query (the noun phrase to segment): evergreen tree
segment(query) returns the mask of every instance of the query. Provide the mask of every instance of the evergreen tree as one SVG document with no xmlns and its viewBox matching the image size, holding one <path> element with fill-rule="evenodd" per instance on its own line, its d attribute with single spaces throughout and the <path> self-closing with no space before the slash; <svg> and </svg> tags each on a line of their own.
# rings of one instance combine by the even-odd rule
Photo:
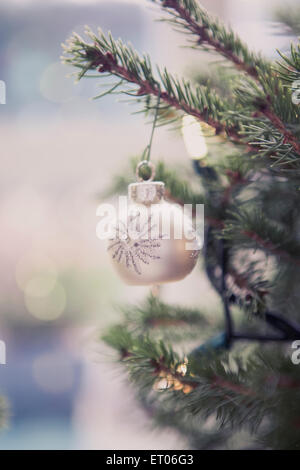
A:
<svg viewBox="0 0 300 470">
<path fill-rule="evenodd" d="M 181 203 L 204 203 L 206 227 L 203 266 L 208 277 L 220 298 L 225 322 L 213 326 L 209 320 L 209 312 L 168 305 L 152 294 L 142 305 L 126 307 L 122 324 L 111 327 L 103 339 L 116 350 L 120 361 L 127 369 L 141 403 L 149 410 L 154 421 L 161 426 L 176 428 L 192 448 L 254 448 L 293 449 L 300 448 L 300 368 L 291 361 L 291 343 L 300 338 L 300 224 L 300 141 L 299 106 L 295 84 L 300 78 L 300 45 L 292 45 L 289 56 L 280 53 L 278 62 L 273 63 L 248 48 L 233 31 L 211 16 L 194 0 L 155 0 L 156 5 L 167 11 L 169 23 L 188 35 L 191 47 L 221 55 L 231 66 L 213 75 L 199 74 L 196 83 L 174 77 L 164 68 L 153 68 L 149 56 L 140 56 L 132 47 L 99 31 L 96 35 L 88 28 L 86 41 L 74 33 L 65 46 L 64 61 L 78 68 L 79 79 L 86 76 L 115 78 L 114 84 L 104 93 L 121 93 L 136 101 L 145 115 L 154 113 L 159 95 L 158 125 L 178 124 L 185 114 L 195 117 L 220 143 L 213 148 L 216 158 L 209 152 L 205 160 L 194 160 L 196 192 L 192 190 L 189 182 L 159 162 L 156 179 L 165 182 L 169 198 Z M 178 346 L 204 336 L 207 340 L 185 357 Z M 129 171 L 128 177 L 118 177 L 111 191 L 123 191 L 134 173 Z M 280 11 L 280 18 L 290 28 L 299 31 L 296 17 Z M 247 437 L 237 442 L 236 435 Z"/>
</svg>

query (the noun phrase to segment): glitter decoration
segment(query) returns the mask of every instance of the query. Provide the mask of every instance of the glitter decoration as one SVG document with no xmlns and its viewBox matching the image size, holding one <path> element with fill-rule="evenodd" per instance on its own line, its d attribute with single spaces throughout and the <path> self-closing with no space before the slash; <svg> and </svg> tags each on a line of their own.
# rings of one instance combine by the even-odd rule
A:
<svg viewBox="0 0 300 470">
<path fill-rule="evenodd" d="M 155 225 L 151 223 L 151 215 L 149 216 L 148 221 L 141 226 L 140 231 L 133 230 L 138 223 L 139 214 L 134 216 L 129 217 L 127 227 L 121 220 L 117 229 L 117 236 L 108 247 L 107 249 L 112 251 L 112 258 L 119 263 L 124 263 L 128 269 L 133 269 L 138 275 L 142 275 L 142 264 L 150 265 L 151 260 L 161 259 L 157 252 L 161 245 L 159 241 L 161 237 L 153 239 L 148 236 L 155 227 Z M 135 235 L 132 239 L 129 234 L 135 232 Z"/>
</svg>

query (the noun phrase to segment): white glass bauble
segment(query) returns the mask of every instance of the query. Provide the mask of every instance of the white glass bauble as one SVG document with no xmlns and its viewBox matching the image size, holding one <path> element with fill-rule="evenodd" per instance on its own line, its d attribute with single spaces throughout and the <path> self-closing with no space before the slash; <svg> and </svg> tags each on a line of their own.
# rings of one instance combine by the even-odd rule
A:
<svg viewBox="0 0 300 470">
<path fill-rule="evenodd" d="M 192 220 L 184 212 L 182 207 L 177 204 L 167 202 L 164 198 L 164 182 L 150 182 L 132 183 L 128 189 L 128 208 L 127 213 L 119 214 L 118 228 L 115 235 L 108 243 L 108 252 L 114 266 L 119 275 L 127 284 L 136 285 L 150 285 L 178 281 L 187 276 L 193 269 L 197 261 L 201 246 L 196 233 L 192 225 Z"/>
</svg>

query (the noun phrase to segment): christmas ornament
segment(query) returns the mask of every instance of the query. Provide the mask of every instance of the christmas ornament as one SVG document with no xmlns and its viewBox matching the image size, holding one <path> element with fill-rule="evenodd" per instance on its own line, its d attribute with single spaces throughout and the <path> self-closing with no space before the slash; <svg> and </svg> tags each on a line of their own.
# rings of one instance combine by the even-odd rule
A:
<svg viewBox="0 0 300 470">
<path fill-rule="evenodd" d="M 181 206 L 166 201 L 164 197 L 164 182 L 153 181 L 155 172 L 153 165 L 147 161 L 142 161 L 137 168 L 138 182 L 128 185 L 128 202 L 127 213 L 120 213 L 115 235 L 109 242 L 108 251 L 115 269 L 125 282 L 132 285 L 150 285 L 178 281 L 187 276 L 195 266 L 201 246 L 195 230 L 193 228 L 191 219 L 185 212 Z M 152 172 L 150 179 L 144 181 L 139 175 L 140 169 L 144 166 L 149 166 Z"/>
<path fill-rule="evenodd" d="M 173 385 L 174 380 L 172 375 L 166 373 L 165 375 L 161 374 L 160 374 L 159 378 L 155 381 L 153 385 L 153 389 L 156 391 L 163 391 L 172 387 Z"/>
<path fill-rule="evenodd" d="M 181 375 L 184 376 L 186 375 L 187 371 L 188 358 L 186 356 L 184 359 L 184 362 L 178 365 L 176 369 L 176 372 Z"/>
<path fill-rule="evenodd" d="M 181 391 L 185 394 L 189 393 L 193 390 L 194 386 L 185 382 L 180 379 L 185 376 L 187 372 L 188 359 L 185 357 L 183 363 L 178 364 L 176 368 L 176 372 L 172 372 L 172 367 L 170 371 L 162 370 L 159 372 L 157 380 L 153 383 L 153 390 L 158 391 L 163 391 L 169 389 L 176 391 Z"/>
<path fill-rule="evenodd" d="M 130 184 L 128 188 L 128 195 L 129 205 L 121 210 L 114 235 L 108 246 L 108 253 L 117 272 L 126 283 L 133 285 L 154 285 L 181 280 L 191 272 L 195 265 L 201 248 L 201 244 L 192 225 L 191 215 L 187 215 L 181 206 L 169 203 L 164 197 L 164 183 L 159 181 L 153 181 L 155 174 L 154 166 L 150 161 L 152 142 L 159 111 L 161 91 L 158 83 L 158 90 L 157 102 L 149 144 L 144 151 L 142 160 L 138 165 L 136 171 L 137 183 Z M 140 170 L 146 166 L 151 173 L 149 179 L 145 180 L 140 175 Z"/>
</svg>

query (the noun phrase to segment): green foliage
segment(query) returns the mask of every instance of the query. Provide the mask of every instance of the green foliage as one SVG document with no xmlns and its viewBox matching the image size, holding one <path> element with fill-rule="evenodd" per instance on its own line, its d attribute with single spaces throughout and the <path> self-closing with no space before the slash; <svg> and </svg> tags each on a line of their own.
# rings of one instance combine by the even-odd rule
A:
<svg viewBox="0 0 300 470">
<path fill-rule="evenodd" d="M 186 341 L 187 337 L 190 340 L 198 338 L 205 328 L 206 334 L 209 334 L 211 323 L 205 314 L 197 309 L 180 306 L 175 306 L 169 305 L 161 301 L 156 297 L 150 295 L 143 304 L 135 307 L 131 305 L 123 309 L 126 326 L 129 331 L 140 332 L 140 334 L 147 332 L 151 337 L 164 339 L 166 341 L 174 341 L 179 342 Z"/>
<path fill-rule="evenodd" d="M 300 433 L 297 417 L 299 413 L 299 397 L 300 372 L 282 352 L 272 348 L 263 353 L 258 349 L 251 350 L 247 356 L 242 359 L 239 355 L 222 351 L 217 353 L 212 351 L 190 355 L 186 374 L 182 375 L 178 372 L 178 366 L 186 360 L 175 352 L 172 347 L 161 340 L 154 340 L 147 334 L 141 336 L 140 332 L 130 333 L 124 324 L 115 327 L 104 337 L 107 342 L 120 352 L 120 359 L 125 365 L 132 380 L 139 392 L 139 400 L 150 410 L 154 419 L 165 426 L 174 427 L 190 434 L 189 439 L 196 441 L 201 434 L 200 441 L 213 446 L 223 444 L 233 430 L 245 428 L 256 435 L 256 447 L 263 445 L 275 448 L 299 448 Z M 218 432 L 205 431 L 205 424 L 211 420 Z M 168 387 L 161 389 L 154 386 L 167 376 Z M 178 387 L 178 382 L 191 387 L 185 393 L 183 388 Z M 283 440 L 279 438 L 287 427 L 288 433 Z M 203 427 L 199 429 L 199 419 Z"/>
<path fill-rule="evenodd" d="M 240 74 L 234 69 L 227 67 L 220 66 L 219 64 L 212 64 L 209 68 L 202 70 L 193 67 L 192 69 L 194 81 L 199 84 L 210 88 L 215 90 L 221 96 L 226 97 L 226 99 L 230 105 L 234 104 L 235 100 L 235 96 L 234 91 L 240 83 Z"/>
<path fill-rule="evenodd" d="M 205 201 L 204 193 L 199 192 L 197 193 L 193 190 L 189 181 L 183 177 L 178 177 L 178 171 L 167 168 L 165 163 L 163 161 L 159 161 L 156 165 L 156 181 L 164 181 L 167 193 L 167 198 L 177 201 L 181 204 L 189 203 L 190 204 L 203 204 Z M 109 197 L 116 194 L 126 193 L 128 186 L 135 177 L 135 172 L 139 159 L 134 157 L 131 161 L 131 167 L 129 170 L 123 171 L 121 175 L 116 176 L 111 185 L 100 197 Z"/>
<path fill-rule="evenodd" d="M 226 223 L 221 235 L 225 239 L 229 239 L 237 242 L 237 246 L 251 247 L 258 248 L 279 257 L 280 261 L 294 263 L 300 265 L 300 244 L 292 237 L 290 233 L 273 221 L 268 219 L 263 212 L 256 210 L 240 209 L 233 214 L 232 220 Z"/>
<path fill-rule="evenodd" d="M 293 82 L 300 79 L 300 46 L 295 46 L 291 43 L 290 57 L 284 54 L 279 52 L 279 53 L 283 60 L 280 64 L 280 76 L 283 81 L 288 83 Z"/>
<path fill-rule="evenodd" d="M 236 88 L 235 101 L 225 101 L 214 90 L 207 86 L 192 87 L 189 81 L 184 79 L 180 80 L 169 74 L 165 67 L 162 71 L 158 68 L 155 76 L 149 56 L 140 57 L 131 46 L 124 45 L 120 40 L 115 41 L 110 34 L 107 38 L 100 30 L 98 36 L 88 29 L 87 34 L 93 44 L 86 43 L 78 34 L 73 34 L 65 47 L 64 62 L 79 68 L 78 78 L 82 78 L 88 70 L 119 78 L 112 86 L 98 97 L 108 93 L 119 93 L 128 95 L 142 105 L 142 112 L 150 112 L 156 107 L 152 100 L 160 94 L 161 100 L 158 125 L 176 123 L 180 117 L 177 111 L 187 113 L 207 123 L 214 128 L 217 134 L 225 132 L 232 141 L 238 143 L 247 142 L 259 156 L 270 156 L 270 166 L 278 168 L 282 171 L 300 171 L 300 146 L 297 140 L 298 133 L 298 108 L 291 103 L 291 90 L 283 85 L 280 73 L 254 59 L 255 67 L 249 71 L 248 62 L 251 56 L 244 49 L 235 36 L 228 34 L 242 57 L 237 62 L 232 54 L 233 46 L 229 46 L 225 40 L 225 50 L 230 50 L 229 58 L 240 69 L 242 61 L 244 71 L 248 72 L 250 79 L 241 78 L 241 85 Z M 220 37 L 227 37 L 221 27 Z M 175 108 L 175 113 L 170 112 Z"/>
<path fill-rule="evenodd" d="M 109 35 L 87 31 L 89 43 L 74 33 L 65 47 L 64 61 L 78 68 L 78 76 L 109 77 L 109 88 L 101 95 L 120 93 L 141 106 L 140 113 L 153 114 L 159 95 L 158 125 L 177 124 L 183 114 L 188 114 L 209 125 L 208 154 L 205 161 L 193 162 L 198 175 L 182 174 L 182 169 L 170 169 L 160 161 L 156 166 L 156 179 L 164 181 L 168 199 L 178 203 L 205 203 L 206 239 L 204 253 L 204 268 L 226 311 L 235 305 L 234 313 L 246 333 L 259 332 L 262 339 L 274 324 L 270 319 L 270 310 L 282 313 L 282 321 L 300 321 L 300 297 L 299 290 L 300 268 L 299 216 L 300 206 L 300 144 L 299 105 L 293 103 L 293 82 L 300 78 L 300 45 L 292 45 L 290 55 L 280 54 L 279 63 L 272 63 L 250 50 L 232 30 L 213 18 L 194 0 L 155 0 L 166 13 L 165 19 L 189 37 L 189 47 L 218 54 L 233 66 L 215 74 L 199 71 L 194 72 L 194 82 L 171 75 L 165 68 L 155 69 L 147 55 L 140 56 L 134 49 Z M 240 343 L 231 351 L 221 348 L 212 349 L 211 342 L 190 352 L 187 363 L 185 352 L 197 338 L 202 341 L 221 331 L 224 325 L 217 320 L 219 313 L 170 305 L 151 295 L 143 304 L 123 309 L 123 322 L 111 328 L 103 339 L 118 352 L 118 357 L 127 369 L 141 403 L 148 409 L 156 425 L 177 428 L 193 448 L 250 448 L 295 449 L 300 447 L 300 426 L 297 420 L 300 410 L 300 369 L 292 364 L 289 351 L 281 345 L 248 347 Z M 133 159 L 130 170 L 116 177 L 111 186 L 101 198 L 125 191 L 133 178 L 138 159 Z M 281 20 L 295 30 L 297 20 L 281 13 Z M 234 441 L 242 432 L 246 441 Z"/>
<path fill-rule="evenodd" d="M 195 39 L 195 44 L 199 47 L 205 50 L 213 51 L 223 56 L 227 59 L 233 62 L 241 69 L 254 76 L 260 71 L 268 71 L 271 65 L 258 54 L 251 52 L 247 46 L 234 32 L 231 28 L 226 27 L 216 19 L 209 15 L 205 9 L 195 0 L 153 0 L 157 3 L 161 4 L 163 8 L 167 9 L 171 16 L 169 22 L 175 26 L 181 28 L 183 32 L 189 32 Z"/>
<path fill-rule="evenodd" d="M 100 29 L 97 35 L 87 28 L 86 33 L 92 44 L 87 43 L 75 32 L 64 47 L 65 51 L 64 62 L 79 68 L 78 79 L 82 78 L 88 70 L 92 71 L 97 70 L 111 76 L 115 76 L 119 78 L 106 93 L 119 93 L 131 96 L 143 105 L 143 110 L 147 112 L 154 107 L 149 95 L 157 96 L 160 92 L 165 102 L 160 108 L 160 123 L 170 122 L 170 108 L 174 107 L 179 110 L 201 117 L 218 129 L 225 125 L 224 112 L 227 108 L 226 102 L 213 91 L 206 87 L 196 87 L 192 89 L 190 82 L 184 79 L 180 80 L 169 73 L 166 68 L 162 70 L 158 68 L 155 75 L 149 56 L 140 57 L 130 45 L 124 45 L 121 40 L 114 40 L 110 33 L 107 38 Z M 228 118 L 226 125 L 233 125 L 232 118 Z M 179 118 L 173 116 L 172 123 Z M 128 82 L 135 87 L 128 88 Z M 102 93 L 99 97 L 105 96 Z"/>
</svg>

